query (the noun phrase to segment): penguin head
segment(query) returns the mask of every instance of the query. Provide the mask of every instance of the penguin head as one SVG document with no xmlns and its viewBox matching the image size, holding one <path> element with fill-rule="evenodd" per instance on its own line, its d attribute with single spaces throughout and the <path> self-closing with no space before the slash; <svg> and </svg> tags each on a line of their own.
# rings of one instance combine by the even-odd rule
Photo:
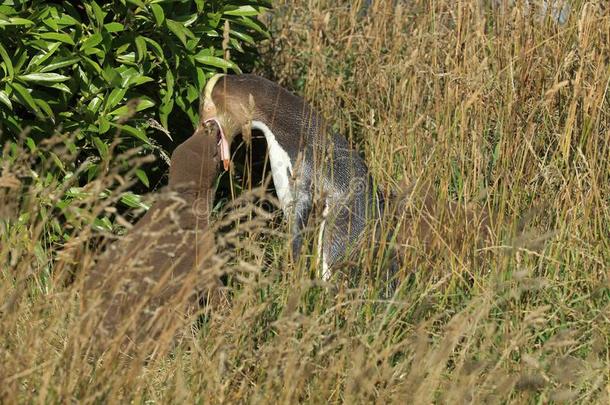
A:
<svg viewBox="0 0 610 405">
<path fill-rule="evenodd" d="M 218 155 L 217 151 L 216 140 L 211 136 L 202 128 L 198 128 L 193 135 L 175 149 L 171 156 L 169 176 L 169 187 L 186 186 L 192 187 L 194 185 L 198 190 L 203 191 L 210 189 L 212 187 L 218 172 Z"/>
<path fill-rule="evenodd" d="M 252 120 L 254 111 L 254 100 L 252 95 L 239 85 L 234 84 L 231 80 L 232 76 L 226 76 L 222 74 L 217 74 L 208 80 L 204 90 L 200 104 L 200 124 L 205 126 L 214 123 L 218 126 L 217 140 L 220 158 L 223 163 L 225 171 L 229 169 L 230 161 L 230 145 L 235 136 L 243 132 Z"/>
</svg>

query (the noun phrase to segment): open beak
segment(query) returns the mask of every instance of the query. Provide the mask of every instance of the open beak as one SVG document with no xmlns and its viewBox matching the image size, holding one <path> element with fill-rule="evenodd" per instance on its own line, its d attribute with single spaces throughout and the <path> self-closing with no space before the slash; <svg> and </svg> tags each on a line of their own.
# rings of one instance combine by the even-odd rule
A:
<svg viewBox="0 0 610 405">
<path fill-rule="evenodd" d="M 218 129 L 217 136 L 217 144 L 219 151 L 220 158 L 223 163 L 224 170 L 228 171 L 230 167 L 230 151 L 229 144 L 225 136 L 221 125 L 217 118 L 208 118 L 204 123 L 206 126 L 210 123 L 215 123 Z"/>
</svg>

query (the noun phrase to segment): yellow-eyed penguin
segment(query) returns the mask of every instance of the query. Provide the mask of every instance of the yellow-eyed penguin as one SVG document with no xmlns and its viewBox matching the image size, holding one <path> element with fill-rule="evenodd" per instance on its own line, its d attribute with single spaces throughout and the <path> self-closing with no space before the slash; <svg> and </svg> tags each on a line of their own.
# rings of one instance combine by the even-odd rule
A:
<svg viewBox="0 0 610 405">
<path fill-rule="evenodd" d="M 216 122 L 220 130 L 218 136 L 219 155 L 227 171 L 230 163 L 230 145 L 234 137 L 248 127 L 261 131 L 265 136 L 274 185 L 283 211 L 292 223 L 293 232 L 292 249 L 295 260 L 299 257 L 303 236 L 303 231 L 315 203 L 323 208 L 323 218 L 318 239 L 322 247 L 318 258 L 321 262 L 323 279 L 328 279 L 331 273 L 330 268 L 356 248 L 357 244 L 362 241 L 366 223 L 380 217 L 382 209 L 381 194 L 374 191 L 373 181 L 365 163 L 358 153 L 351 148 L 344 137 L 331 131 L 323 117 L 302 98 L 291 93 L 277 84 L 262 77 L 250 74 L 236 75 L 221 75 L 214 75 L 205 86 L 199 119 L 205 123 Z"/>
</svg>

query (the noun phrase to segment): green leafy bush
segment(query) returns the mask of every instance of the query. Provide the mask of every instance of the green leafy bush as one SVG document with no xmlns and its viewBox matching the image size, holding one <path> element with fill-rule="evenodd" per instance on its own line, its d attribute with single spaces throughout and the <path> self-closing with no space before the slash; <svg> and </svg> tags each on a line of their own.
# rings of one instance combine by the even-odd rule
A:
<svg viewBox="0 0 610 405">
<path fill-rule="evenodd" d="M 265 26 L 255 18 L 271 6 L 267 0 L 240 1 L 236 0 L 191 0 L 33 1 L 8 0 L 0 4 L 0 130 L 4 139 L 14 139 L 28 127 L 31 142 L 37 143 L 57 132 L 78 132 L 78 145 L 86 156 L 105 154 L 112 139 L 118 134 L 129 142 L 122 142 L 126 146 L 142 145 L 152 147 L 152 139 L 167 138 L 161 133 L 169 131 L 175 141 L 190 134 L 197 119 L 198 97 L 208 77 L 221 70 L 240 71 L 240 66 L 247 68 L 255 61 L 257 41 L 268 35 Z"/>
</svg>

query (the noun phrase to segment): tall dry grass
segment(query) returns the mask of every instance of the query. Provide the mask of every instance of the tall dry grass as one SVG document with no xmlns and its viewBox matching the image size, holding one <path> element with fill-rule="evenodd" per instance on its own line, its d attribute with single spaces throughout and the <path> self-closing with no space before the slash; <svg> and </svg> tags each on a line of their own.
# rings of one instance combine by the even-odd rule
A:
<svg viewBox="0 0 610 405">
<path fill-rule="evenodd" d="M 610 162 L 610 104 L 606 93 L 610 77 L 610 18 L 603 3 L 574 1 L 568 21 L 562 26 L 521 6 L 489 1 L 374 1 L 365 11 L 359 2 L 281 0 L 271 20 L 274 32 L 260 70 L 310 99 L 363 153 L 380 187 L 389 192 L 401 181 L 433 185 L 438 205 L 474 206 L 491 214 L 492 238 L 485 246 L 449 244 L 470 231 L 440 210 L 431 219 L 435 249 L 429 250 L 415 239 L 403 249 L 408 253 L 397 274 L 401 284 L 390 298 L 374 276 L 383 271 L 385 250 L 365 249 L 351 266 L 365 276 L 359 279 L 336 277 L 329 284 L 316 280 L 306 262 L 291 266 L 282 226 L 264 230 L 247 226 L 261 216 L 224 217 L 230 230 L 218 236 L 228 278 L 225 304 L 184 318 L 179 342 L 166 336 L 128 356 L 87 357 L 91 336 L 83 332 L 79 285 L 97 251 L 86 249 L 100 234 L 89 228 L 73 235 L 73 242 L 59 246 L 44 240 L 51 216 L 43 210 L 45 201 L 67 192 L 56 184 L 28 188 L 28 158 L 4 164 L 0 193 L 2 211 L 0 307 L 0 396 L 3 402 L 117 402 L 132 401 L 222 403 L 242 402 L 321 403 L 585 402 L 606 403 L 610 400 Z M 80 216 L 99 212 L 119 197 L 117 191 L 101 202 L 94 193 L 78 207 Z M 98 179 L 100 189 L 126 187 L 117 179 L 130 177 L 119 163 Z M 391 223 L 384 230 L 393 235 Z"/>
</svg>

